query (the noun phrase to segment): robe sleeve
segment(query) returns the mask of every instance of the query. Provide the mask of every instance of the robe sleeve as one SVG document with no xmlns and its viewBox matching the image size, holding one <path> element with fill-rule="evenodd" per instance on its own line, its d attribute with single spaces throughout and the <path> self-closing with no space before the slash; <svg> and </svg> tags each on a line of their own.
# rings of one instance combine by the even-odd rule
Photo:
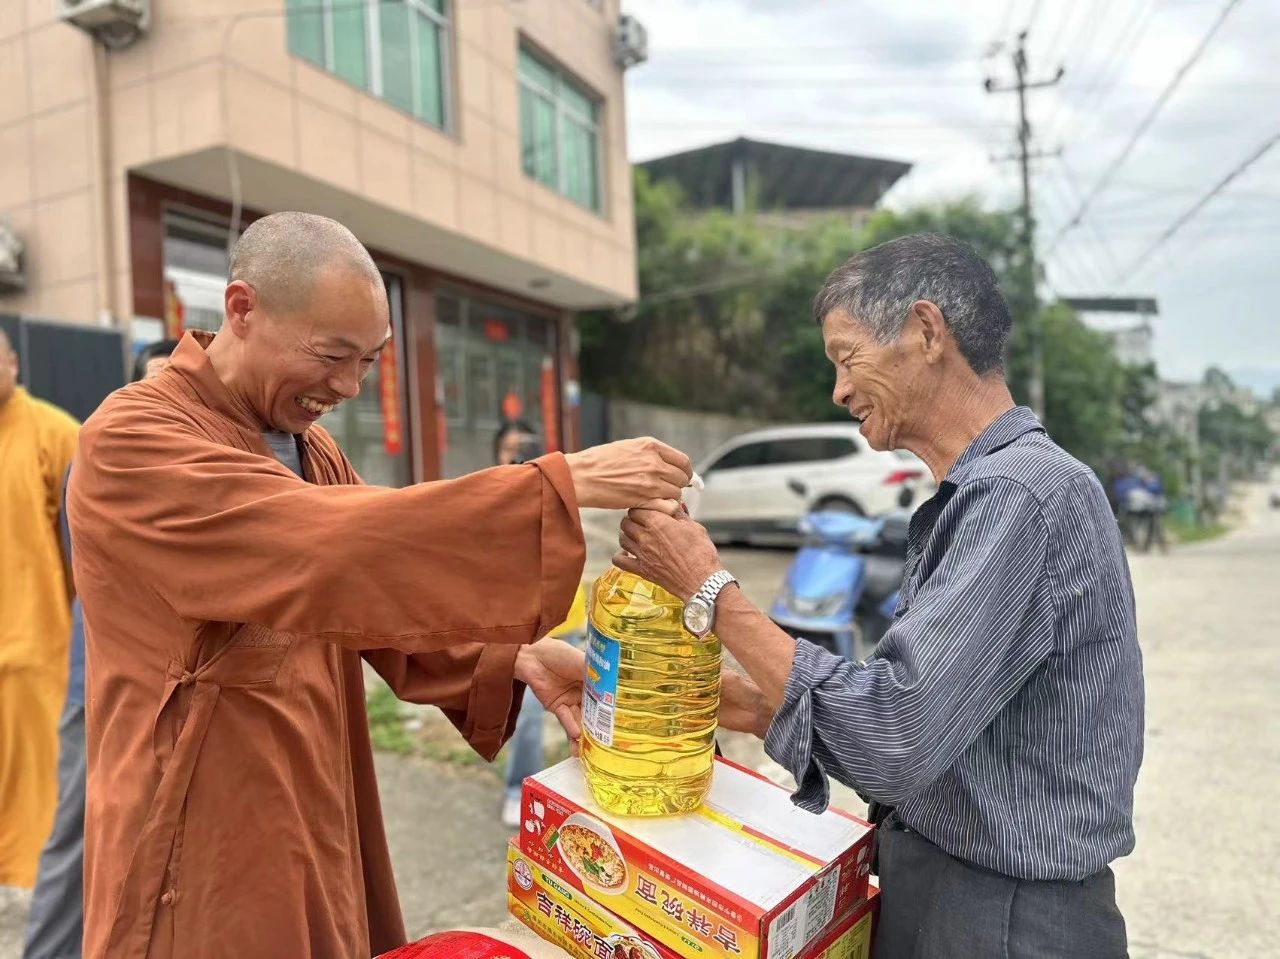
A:
<svg viewBox="0 0 1280 959">
<path fill-rule="evenodd" d="M 361 649 L 382 647 L 417 653 L 469 643 L 526 643 L 544 634 L 565 616 L 580 578 L 585 551 L 572 482 L 564 457 L 556 453 L 534 462 L 401 489 L 307 483 L 272 459 L 214 443 L 174 412 L 142 403 L 120 403 L 94 417 L 83 429 L 68 502 L 74 547 L 109 557 L 112 568 L 158 594 L 179 615 L 190 620 L 250 623 Z"/>
<path fill-rule="evenodd" d="M 408 702 L 437 706 L 476 751 L 488 761 L 492 761 L 502 746 L 513 733 L 525 687 L 514 680 L 514 664 L 519 647 L 508 644 L 472 644 L 428 653 L 407 654 L 391 649 L 363 650 L 361 655 L 378 673 L 399 698 Z"/>
<path fill-rule="evenodd" d="M 462 646 L 422 653 L 405 653 L 392 648 L 366 649 L 359 654 L 380 676 L 399 699 L 417 704 L 437 706 L 479 755 L 491 762 L 514 732 L 525 687 L 514 679 L 515 660 L 519 647 L 508 644 L 469 644 Z M 334 451 L 337 457 L 343 482 L 363 486 L 363 481 L 350 462 L 335 444 Z"/>
</svg>

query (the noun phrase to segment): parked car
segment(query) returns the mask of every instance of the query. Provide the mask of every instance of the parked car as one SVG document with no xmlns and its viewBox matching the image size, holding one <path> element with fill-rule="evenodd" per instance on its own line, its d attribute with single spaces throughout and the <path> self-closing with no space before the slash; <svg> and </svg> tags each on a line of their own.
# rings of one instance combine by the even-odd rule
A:
<svg viewBox="0 0 1280 959">
<path fill-rule="evenodd" d="M 853 422 L 780 427 L 741 435 L 714 451 L 698 469 L 705 484 L 694 514 L 717 543 L 794 544 L 798 539 L 800 518 L 812 512 L 843 511 L 874 518 L 912 505 L 932 494 L 934 482 L 923 462 L 909 452 L 873 451 Z"/>
</svg>

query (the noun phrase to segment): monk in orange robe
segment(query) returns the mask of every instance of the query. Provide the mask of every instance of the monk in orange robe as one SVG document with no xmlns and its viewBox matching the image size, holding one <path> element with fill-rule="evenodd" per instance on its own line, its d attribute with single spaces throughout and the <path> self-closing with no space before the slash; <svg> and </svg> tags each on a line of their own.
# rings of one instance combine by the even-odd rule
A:
<svg viewBox="0 0 1280 959">
<path fill-rule="evenodd" d="M 581 691 L 582 654 L 556 639 L 537 640 L 565 618 L 585 560 L 578 507 L 618 508 L 677 496 L 691 475 L 687 457 L 653 440 L 635 440 L 397 490 L 365 486 L 316 418 L 353 395 L 390 334 L 388 304 L 380 275 L 364 248 L 339 223 L 305 214 L 275 214 L 253 223 L 233 250 L 223 326 L 215 337 L 186 335 L 163 374 L 115 392 L 84 426 L 69 491 L 74 569 L 83 605 L 87 647 L 87 782 L 84 955 L 93 959 L 354 959 L 380 953 L 406 941 L 381 819 L 365 711 L 362 661 L 373 667 L 403 700 L 438 705 L 481 755 L 492 758 L 512 729 L 525 683 L 574 732 Z"/>
</svg>

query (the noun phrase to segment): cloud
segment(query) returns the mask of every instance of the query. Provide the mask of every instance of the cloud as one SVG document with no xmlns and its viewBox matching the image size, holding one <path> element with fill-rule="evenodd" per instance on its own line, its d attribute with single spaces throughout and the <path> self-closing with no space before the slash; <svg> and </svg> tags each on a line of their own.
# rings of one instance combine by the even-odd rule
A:
<svg viewBox="0 0 1280 959">
<path fill-rule="evenodd" d="M 1014 204 L 1020 195 L 1016 165 L 990 162 L 1014 146 L 1015 97 L 983 93 L 983 77 L 1011 80 L 1010 45 L 991 57 L 992 40 L 1010 39 L 1037 8 L 1028 43 L 1032 76 L 1050 76 L 1061 62 L 1067 71 L 1061 85 L 1029 93 L 1034 131 L 1043 148 L 1064 147 L 1063 159 L 1036 163 L 1033 192 L 1043 251 L 1118 154 L 1169 80 L 1205 35 L 1223 7 L 1192 0 L 1096 4 L 1062 0 L 940 5 L 927 0 L 840 2 L 813 0 L 623 0 L 650 30 L 651 61 L 628 74 L 628 123 L 632 158 L 642 159 L 744 135 L 807 146 L 909 160 L 916 165 L 885 201 L 895 207 L 974 192 L 993 204 Z M 1280 328 L 1271 323 L 1269 303 L 1276 301 L 1280 282 L 1266 249 L 1280 222 L 1280 148 L 1232 187 L 1131 276 L 1123 275 L 1168 226 L 1280 125 L 1274 108 L 1280 85 L 1272 66 L 1274 39 L 1280 32 L 1280 4 L 1241 3 L 1090 210 L 1085 224 L 1065 234 L 1048 261 L 1049 277 L 1061 292 L 1133 292 L 1158 296 L 1157 355 L 1163 372 L 1193 378 L 1207 364 L 1280 370 Z"/>
</svg>

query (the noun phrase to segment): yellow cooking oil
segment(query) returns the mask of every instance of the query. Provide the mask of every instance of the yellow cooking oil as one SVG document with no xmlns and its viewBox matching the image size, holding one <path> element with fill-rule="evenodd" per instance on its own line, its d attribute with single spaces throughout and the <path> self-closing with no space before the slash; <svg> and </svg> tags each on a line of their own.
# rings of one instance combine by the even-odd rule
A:
<svg viewBox="0 0 1280 959">
<path fill-rule="evenodd" d="M 690 812 L 700 804 L 711 785 L 720 691 L 721 643 L 712 633 L 701 639 L 687 632 L 682 625 L 683 602 L 659 586 L 613 566 L 594 583 L 590 604 L 581 752 L 587 783 L 596 801 L 606 810 L 620 815 L 659 816 Z"/>
</svg>

